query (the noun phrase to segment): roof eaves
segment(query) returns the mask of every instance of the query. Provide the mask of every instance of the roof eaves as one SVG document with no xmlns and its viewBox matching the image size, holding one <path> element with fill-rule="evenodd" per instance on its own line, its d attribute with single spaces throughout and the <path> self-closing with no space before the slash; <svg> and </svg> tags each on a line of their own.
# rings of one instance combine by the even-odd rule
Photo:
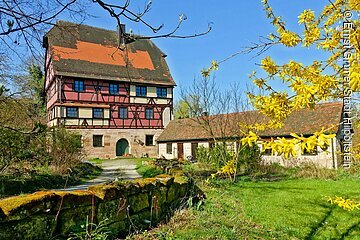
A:
<svg viewBox="0 0 360 240">
<path fill-rule="evenodd" d="M 55 75 L 60 76 L 73 77 L 78 78 L 97 79 L 107 80 L 116 81 L 132 82 L 137 83 L 145 83 L 143 82 L 147 80 L 142 79 L 132 78 L 131 77 L 131 81 L 129 78 L 125 78 L 108 76 L 91 74 L 87 74 L 70 72 L 59 71 L 55 71 Z M 155 79 L 153 80 L 148 80 L 151 82 L 155 84 L 161 85 L 172 86 L 176 86 L 176 85 L 173 81 L 170 83 L 155 83 L 158 81 Z"/>
</svg>

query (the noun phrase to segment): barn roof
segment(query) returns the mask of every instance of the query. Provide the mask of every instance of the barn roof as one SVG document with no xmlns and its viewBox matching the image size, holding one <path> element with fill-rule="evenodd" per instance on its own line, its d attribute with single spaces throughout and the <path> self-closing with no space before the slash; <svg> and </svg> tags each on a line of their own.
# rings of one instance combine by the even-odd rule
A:
<svg viewBox="0 0 360 240">
<path fill-rule="evenodd" d="M 124 50 L 118 49 L 118 39 L 116 31 L 109 30 L 78 24 L 62 21 L 58 21 L 56 25 L 45 35 L 44 42 L 50 54 L 55 74 L 64 76 L 113 80 L 129 81 L 139 83 L 166 85 L 176 86 L 165 60 L 166 55 L 151 41 L 147 39 L 140 39 L 126 45 Z"/>
<path fill-rule="evenodd" d="M 210 127 L 216 138 L 231 137 L 237 137 L 241 136 L 240 125 L 239 123 L 249 124 L 260 123 L 266 123 L 268 118 L 257 111 L 248 111 L 244 112 L 217 115 L 206 117 L 172 120 L 161 134 L 157 140 L 159 142 L 186 141 L 211 139 L 209 132 Z M 328 103 L 318 104 L 314 110 L 304 109 L 293 112 L 284 122 L 284 127 L 277 129 L 270 129 L 258 132 L 259 135 L 264 138 L 275 137 L 285 137 L 290 136 L 290 133 L 294 133 L 306 135 L 310 135 L 324 127 L 326 129 L 334 125 L 338 125 L 340 122 L 342 114 L 343 104 L 339 102 L 332 103 Z M 338 126 L 331 129 L 328 133 L 338 133 Z M 205 122 L 208 124 L 203 124 Z"/>
</svg>

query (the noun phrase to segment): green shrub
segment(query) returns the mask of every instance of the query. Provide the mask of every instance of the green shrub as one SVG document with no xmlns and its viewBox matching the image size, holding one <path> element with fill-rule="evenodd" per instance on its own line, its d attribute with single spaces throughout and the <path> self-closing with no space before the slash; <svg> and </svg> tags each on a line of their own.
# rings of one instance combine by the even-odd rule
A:
<svg viewBox="0 0 360 240">
<path fill-rule="evenodd" d="M 72 166 L 80 163 L 84 156 L 81 141 L 79 135 L 68 131 L 64 128 L 54 128 L 50 130 L 49 148 L 50 150 L 49 154 L 51 158 L 51 164 L 54 169 L 54 171 L 60 173 L 64 173 L 68 168 Z"/>
<path fill-rule="evenodd" d="M 223 143 L 219 143 L 214 145 L 214 147 L 210 148 L 206 148 L 203 146 L 201 146 L 197 148 L 196 157 L 197 161 L 202 163 L 209 164 L 215 169 L 218 169 L 225 165 L 226 163 L 232 159 L 232 153 L 226 149 L 226 145 Z"/>
<path fill-rule="evenodd" d="M 79 164 L 83 158 L 83 154 L 82 150 L 81 141 L 78 135 L 70 132 L 63 128 L 48 128 L 44 125 L 40 124 L 36 124 L 34 130 L 30 132 L 24 133 L 18 130 L 9 129 L 0 127 L 0 174 L 12 174 L 16 173 L 23 174 L 27 173 L 31 174 L 37 172 L 34 170 L 48 172 L 49 168 L 52 169 L 52 173 L 63 173 L 70 167 Z"/>
<path fill-rule="evenodd" d="M 238 171 L 243 171 L 241 172 L 249 173 L 256 172 L 261 165 L 262 165 L 261 160 L 261 155 L 259 147 L 256 145 L 252 147 L 247 146 L 249 145 L 244 145 L 246 146 L 241 147 L 238 153 Z"/>
<path fill-rule="evenodd" d="M 32 167 L 38 165 L 47 165 L 49 162 L 49 158 L 47 153 L 46 144 L 46 136 L 45 127 L 39 123 L 37 132 L 31 133 L 23 133 L 19 131 L 0 127 L 0 174 L 11 171 L 16 172 L 23 173 L 31 170 Z"/>
<path fill-rule="evenodd" d="M 163 171 L 155 167 L 150 165 L 145 165 L 141 164 L 136 167 L 136 171 L 143 177 L 145 178 L 149 178 L 154 177 L 160 174 L 165 173 Z"/>
<path fill-rule="evenodd" d="M 229 150 L 225 143 L 217 143 L 213 148 L 209 149 L 202 146 L 197 149 L 196 158 L 198 162 L 206 164 L 210 164 L 214 169 L 219 169 L 225 165 L 229 161 L 234 159 L 234 152 Z M 258 146 L 249 147 L 248 145 L 240 147 L 237 153 L 238 154 L 237 159 L 237 172 L 243 172 L 248 173 L 256 170 L 261 163 L 260 152 Z"/>
</svg>

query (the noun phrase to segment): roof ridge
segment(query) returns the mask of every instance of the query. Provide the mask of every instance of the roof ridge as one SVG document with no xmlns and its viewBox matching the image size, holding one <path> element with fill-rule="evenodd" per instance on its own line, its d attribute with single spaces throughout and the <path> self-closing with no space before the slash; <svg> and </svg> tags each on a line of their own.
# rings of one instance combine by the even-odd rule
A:
<svg viewBox="0 0 360 240">
<path fill-rule="evenodd" d="M 81 26 L 84 27 L 91 28 L 103 31 L 111 32 L 116 34 L 118 32 L 115 30 L 113 30 L 99 27 L 93 26 L 87 24 L 81 23 L 77 23 L 64 20 L 57 20 L 56 25 L 57 26 L 62 26 L 57 23 L 63 23 L 72 25 L 77 27 Z M 133 36 L 140 37 L 146 37 L 141 35 L 136 34 L 132 34 Z M 138 39 L 141 40 L 150 40 L 148 39 Z"/>
<path fill-rule="evenodd" d="M 222 113 L 213 115 L 209 115 L 209 117 L 226 116 L 240 114 L 252 113 L 254 112 L 258 113 L 261 111 L 257 110 L 248 110 L 244 111 L 235 112 L 227 113 Z M 319 103 L 315 105 L 315 107 L 319 107 L 325 105 L 338 105 L 343 104 L 342 102 L 338 101 L 334 102 L 329 102 Z M 176 120 L 191 119 L 195 119 L 199 117 L 193 117 L 191 118 L 176 119 Z M 302 108 L 294 111 L 307 110 L 312 110 L 307 108 Z M 200 117 L 202 116 L 198 116 Z"/>
</svg>

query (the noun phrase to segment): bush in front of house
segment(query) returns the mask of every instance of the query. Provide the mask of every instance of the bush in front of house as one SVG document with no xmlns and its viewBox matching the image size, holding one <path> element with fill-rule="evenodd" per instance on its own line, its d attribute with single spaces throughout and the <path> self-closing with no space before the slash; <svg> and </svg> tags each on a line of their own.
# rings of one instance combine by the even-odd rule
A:
<svg viewBox="0 0 360 240">
<path fill-rule="evenodd" d="M 207 148 L 202 146 L 198 147 L 196 157 L 197 161 L 201 163 L 208 164 L 214 169 L 219 169 L 226 165 L 230 161 L 235 161 L 236 169 L 238 173 L 250 173 L 257 170 L 261 163 L 260 152 L 258 146 L 248 147 L 250 146 L 242 146 L 236 151 L 231 151 L 227 145 L 223 143 L 218 143 L 220 144 L 216 144 L 211 148 Z M 237 156 L 233 155 L 237 154 Z"/>
<path fill-rule="evenodd" d="M 82 161 L 84 156 L 80 138 L 77 134 L 70 132 L 63 128 L 49 128 L 46 126 L 38 123 L 33 130 L 29 132 L 22 132 L 18 130 L 9 129 L 0 127 L 0 175 L 11 175 L 15 176 L 30 175 L 40 173 L 62 174 L 66 173 L 68 168 L 78 164 Z"/>
<path fill-rule="evenodd" d="M 54 171 L 58 173 L 64 173 L 70 167 L 79 163 L 83 160 L 84 156 L 81 140 L 81 138 L 78 134 L 68 131 L 64 128 L 52 128 L 49 133 L 50 136 L 48 140 L 49 148 L 49 153 L 51 160 L 51 165 Z"/>
</svg>

